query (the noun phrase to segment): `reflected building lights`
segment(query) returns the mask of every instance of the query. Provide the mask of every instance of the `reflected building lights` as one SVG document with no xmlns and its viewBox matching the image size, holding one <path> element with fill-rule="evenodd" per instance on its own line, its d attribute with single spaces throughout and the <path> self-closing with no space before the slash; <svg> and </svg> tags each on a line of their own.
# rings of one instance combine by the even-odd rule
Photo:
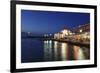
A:
<svg viewBox="0 0 100 73">
<path fill-rule="evenodd" d="M 54 60 L 57 60 L 58 58 L 58 48 L 59 50 L 58 46 L 58 42 L 56 40 L 54 43 L 54 54 L 55 52 L 54 56 Z"/>
<path fill-rule="evenodd" d="M 61 46 L 61 48 L 62 60 L 67 60 L 67 52 L 68 46 L 67 48 L 67 43 L 62 43 Z"/>
<path fill-rule="evenodd" d="M 56 40 L 54 43 L 54 48 L 58 48 L 57 47 L 58 42 Z"/>
<path fill-rule="evenodd" d="M 49 48 L 52 49 L 52 41 L 50 40 L 48 44 L 49 44 Z"/>
<path fill-rule="evenodd" d="M 77 46 L 73 46 L 74 55 L 74 59 L 77 60 L 78 58 L 78 53 L 80 48 Z"/>
<path fill-rule="evenodd" d="M 78 60 L 82 60 L 85 59 L 85 54 L 84 54 L 82 49 L 80 47 L 78 55 Z"/>
<path fill-rule="evenodd" d="M 74 59 L 77 60 L 81 60 L 85 59 L 85 55 L 83 50 L 81 50 L 83 49 L 77 46 L 74 46 L 73 50 L 74 48 Z"/>
<path fill-rule="evenodd" d="M 68 43 L 63 43 L 55 41 L 54 41 L 48 40 L 50 41 L 44 41 L 44 60 L 49 61 L 54 60 L 52 61 L 57 61 L 62 60 L 63 61 L 72 59 L 75 60 L 82 60 L 86 59 L 86 56 L 88 56 L 87 52 L 89 52 L 85 49 L 87 48 L 83 48 L 79 46 L 75 46 L 74 44 L 74 46 L 72 45 L 66 44 Z M 71 46 L 73 46 L 72 49 L 71 51 Z M 88 60 L 88 57 L 87 58 Z"/>
<path fill-rule="evenodd" d="M 44 46 L 45 50 L 47 48 L 49 48 L 49 46 L 48 41 L 44 41 Z"/>
<path fill-rule="evenodd" d="M 49 61 L 50 60 L 52 59 L 52 41 L 51 40 L 49 41 L 44 41 L 44 59 Z"/>
</svg>

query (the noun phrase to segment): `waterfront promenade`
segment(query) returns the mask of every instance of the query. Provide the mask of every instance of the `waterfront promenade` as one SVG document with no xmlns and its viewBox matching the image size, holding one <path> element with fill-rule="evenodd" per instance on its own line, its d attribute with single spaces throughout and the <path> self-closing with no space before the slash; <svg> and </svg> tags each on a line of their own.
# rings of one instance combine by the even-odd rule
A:
<svg viewBox="0 0 100 73">
<path fill-rule="evenodd" d="M 72 39 L 67 39 L 61 38 L 63 39 L 57 39 L 50 37 L 39 37 L 30 36 L 26 37 L 23 38 L 37 39 L 36 38 L 44 41 L 48 40 L 49 41 L 50 40 L 60 42 L 68 43 L 74 45 L 86 47 L 90 48 L 90 42 L 88 41 L 89 42 L 86 41 L 82 42 L 84 41 L 80 41 Z"/>
<path fill-rule="evenodd" d="M 75 45 L 79 46 L 90 47 L 90 42 L 83 42 L 75 40 L 65 39 L 61 39 L 49 38 L 42 38 L 42 40 L 50 40 L 54 41 L 63 42 Z"/>
</svg>

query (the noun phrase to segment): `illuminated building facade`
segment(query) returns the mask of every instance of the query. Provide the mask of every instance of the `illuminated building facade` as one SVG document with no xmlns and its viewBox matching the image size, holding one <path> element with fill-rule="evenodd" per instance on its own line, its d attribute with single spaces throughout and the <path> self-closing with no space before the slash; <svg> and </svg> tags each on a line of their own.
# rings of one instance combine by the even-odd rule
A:
<svg viewBox="0 0 100 73">
<path fill-rule="evenodd" d="M 88 41 L 89 43 L 90 39 L 90 24 L 85 24 L 83 25 L 78 27 L 74 30 L 76 34 L 74 37 L 74 39 L 81 41 Z"/>
<path fill-rule="evenodd" d="M 70 30 L 66 29 L 64 29 L 59 32 L 54 34 L 54 38 L 57 39 L 66 38 L 71 35 L 73 34 Z"/>
<path fill-rule="evenodd" d="M 85 24 L 81 26 L 80 26 L 76 28 L 75 27 L 74 33 L 71 31 L 67 29 L 64 29 L 59 32 L 54 34 L 54 38 L 57 39 L 69 39 L 70 40 L 71 39 L 72 40 L 84 42 L 89 42 L 90 40 L 90 24 Z"/>
<path fill-rule="evenodd" d="M 78 26 L 77 29 L 76 27 L 74 31 L 76 32 L 74 33 L 81 33 L 86 32 L 90 32 L 90 24 L 85 24 L 80 26 Z"/>
</svg>

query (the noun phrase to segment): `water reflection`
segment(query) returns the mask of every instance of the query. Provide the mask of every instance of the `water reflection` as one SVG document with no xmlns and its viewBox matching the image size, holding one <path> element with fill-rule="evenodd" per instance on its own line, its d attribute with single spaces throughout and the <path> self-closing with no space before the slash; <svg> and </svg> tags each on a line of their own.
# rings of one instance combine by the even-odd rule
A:
<svg viewBox="0 0 100 73">
<path fill-rule="evenodd" d="M 90 59 L 90 48 L 83 47 L 74 45 L 68 43 L 58 42 L 59 41 L 45 40 L 45 41 L 38 39 L 22 39 L 21 44 L 22 44 L 21 48 L 22 47 L 21 51 L 21 55 L 22 59 L 21 57 L 21 62 L 37 62 L 52 61 L 58 61 L 73 60 L 79 60 Z"/>
<path fill-rule="evenodd" d="M 62 60 L 67 60 L 68 58 L 68 45 L 66 43 L 62 43 L 61 46 L 61 50 Z"/>
<path fill-rule="evenodd" d="M 90 55 L 89 56 L 90 52 L 89 48 L 77 46 L 75 45 L 73 45 L 66 43 L 59 42 L 50 40 L 46 40 L 45 42 L 44 40 L 44 61 L 57 61 L 72 60 L 80 60 L 89 59 Z"/>
<path fill-rule="evenodd" d="M 80 60 L 85 59 L 85 54 L 83 52 L 82 48 L 78 46 L 74 46 L 73 50 L 74 48 L 74 57 L 77 61 L 77 59 Z"/>
<path fill-rule="evenodd" d="M 51 40 L 49 41 L 44 41 L 44 59 L 45 61 L 49 61 L 52 60 L 52 41 Z"/>
</svg>

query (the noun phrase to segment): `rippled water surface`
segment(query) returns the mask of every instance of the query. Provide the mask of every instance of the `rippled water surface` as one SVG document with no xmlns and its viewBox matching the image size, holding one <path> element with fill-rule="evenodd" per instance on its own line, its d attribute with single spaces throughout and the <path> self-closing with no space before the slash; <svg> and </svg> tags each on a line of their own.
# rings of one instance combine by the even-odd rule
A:
<svg viewBox="0 0 100 73">
<path fill-rule="evenodd" d="M 40 39 L 32 39 L 26 38 L 28 39 L 22 39 L 21 42 L 21 59 L 22 63 L 31 62 L 43 62 L 47 61 L 45 62 L 50 61 L 60 61 L 75 60 L 80 60 L 89 59 L 90 57 L 90 50 L 89 48 L 73 45 L 68 43 L 60 42 L 49 40 L 44 41 Z"/>
</svg>

